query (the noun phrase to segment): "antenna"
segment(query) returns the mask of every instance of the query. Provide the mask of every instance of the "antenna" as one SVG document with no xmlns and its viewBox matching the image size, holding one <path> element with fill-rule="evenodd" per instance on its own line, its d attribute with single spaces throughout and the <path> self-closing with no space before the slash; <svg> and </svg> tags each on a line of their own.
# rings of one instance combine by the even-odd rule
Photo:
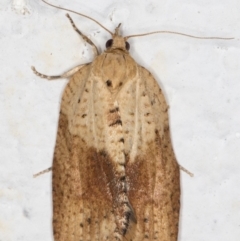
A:
<svg viewBox="0 0 240 241">
<path fill-rule="evenodd" d="M 155 34 L 172 34 L 179 35 L 192 38 L 199 39 L 210 39 L 227 40 L 231 40 L 235 38 L 231 37 L 227 38 L 221 37 L 203 37 L 191 35 L 188 34 L 171 31 L 167 31 L 164 30 L 160 31 L 156 31 L 148 33 L 139 34 L 131 35 L 124 37 L 125 41 L 126 40 L 130 38 L 136 37 L 140 37 Z M 52 7 L 60 9 L 74 13 L 89 19 L 96 23 L 104 29 L 113 36 L 115 34 L 113 33 L 97 21 L 94 19 L 88 16 L 78 12 L 68 9 L 62 7 L 56 6 L 47 2 L 44 0 L 41 1 L 48 5 Z M 119 28 L 120 26 L 116 27 Z"/>
<path fill-rule="evenodd" d="M 74 13 L 89 19 L 95 22 L 96 23 L 112 35 L 113 35 L 113 33 L 97 21 L 94 19 L 88 16 L 81 13 L 79 13 L 75 11 L 61 7 L 56 6 L 47 2 L 44 0 L 41 1 L 48 5 L 52 7 L 60 9 Z"/>
<path fill-rule="evenodd" d="M 171 31 L 166 31 L 162 30 L 164 31 L 156 31 L 148 33 L 139 34 L 131 35 L 124 37 L 125 40 L 129 39 L 129 38 L 145 36 L 153 34 L 159 34 L 157 33 L 164 34 L 172 34 L 184 36 L 197 39 L 216 39 L 227 40 L 231 40 L 235 38 L 229 37 L 230 38 L 216 37 L 201 37 L 187 34 Z"/>
</svg>

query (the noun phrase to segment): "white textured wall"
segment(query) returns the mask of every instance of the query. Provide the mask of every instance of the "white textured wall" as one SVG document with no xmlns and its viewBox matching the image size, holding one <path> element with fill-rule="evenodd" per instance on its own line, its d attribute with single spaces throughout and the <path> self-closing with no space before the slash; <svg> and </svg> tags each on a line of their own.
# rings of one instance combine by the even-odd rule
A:
<svg viewBox="0 0 240 241">
<path fill-rule="evenodd" d="M 78 0 L 62 1 L 52 0 L 51 2 L 82 12 L 100 21 L 103 25 L 112 30 L 121 22 L 123 35 L 166 29 L 204 36 L 232 36 L 237 38 L 232 41 L 210 40 L 199 40 L 171 35 L 154 35 L 130 40 L 132 55 L 138 63 L 149 69 L 154 75 L 166 94 L 170 107 L 172 137 L 178 162 L 195 174 L 193 179 L 182 171 L 182 208 L 179 241 L 237 241 L 240 236 L 240 85 L 240 0 L 127 0 L 123 1 L 97 0 L 82 1 Z M 51 8 L 38 0 L 0 0 L 0 67 L 0 237 L 0 241 L 53 241 L 51 225 L 51 172 L 33 180 L 33 174 L 51 166 L 61 96 L 66 80 L 62 80 L 49 82 L 39 78 L 32 73 L 30 66 L 34 64 L 39 71 L 49 74 L 59 74 L 78 64 L 92 60 L 92 52 L 90 47 L 85 45 L 72 28 L 63 11 Z M 93 40 L 100 49 L 104 50 L 105 43 L 110 35 L 93 22 L 72 14 L 77 26 Z"/>
</svg>

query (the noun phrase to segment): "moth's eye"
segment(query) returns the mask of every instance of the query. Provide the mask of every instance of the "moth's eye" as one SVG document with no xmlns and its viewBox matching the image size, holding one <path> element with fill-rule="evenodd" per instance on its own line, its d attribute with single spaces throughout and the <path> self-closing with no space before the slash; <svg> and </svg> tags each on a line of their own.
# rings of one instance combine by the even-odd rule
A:
<svg viewBox="0 0 240 241">
<path fill-rule="evenodd" d="M 130 49 L 130 45 L 126 40 L 125 45 L 126 50 L 129 50 Z"/>
<path fill-rule="evenodd" d="M 106 48 L 107 48 L 111 47 L 113 43 L 113 39 L 109 39 L 106 43 Z"/>
</svg>

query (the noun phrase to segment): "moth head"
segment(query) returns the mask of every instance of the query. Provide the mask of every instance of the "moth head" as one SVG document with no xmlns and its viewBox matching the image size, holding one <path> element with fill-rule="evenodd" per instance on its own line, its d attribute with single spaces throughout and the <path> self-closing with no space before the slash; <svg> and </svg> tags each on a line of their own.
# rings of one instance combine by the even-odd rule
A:
<svg viewBox="0 0 240 241">
<path fill-rule="evenodd" d="M 123 51 L 128 52 L 130 48 L 130 44 L 127 42 L 125 38 L 120 35 L 119 31 L 121 24 L 121 22 L 118 26 L 117 28 L 116 26 L 115 32 L 116 33 L 112 34 L 112 39 L 109 39 L 106 43 L 106 49 L 109 50 L 118 49 Z"/>
</svg>

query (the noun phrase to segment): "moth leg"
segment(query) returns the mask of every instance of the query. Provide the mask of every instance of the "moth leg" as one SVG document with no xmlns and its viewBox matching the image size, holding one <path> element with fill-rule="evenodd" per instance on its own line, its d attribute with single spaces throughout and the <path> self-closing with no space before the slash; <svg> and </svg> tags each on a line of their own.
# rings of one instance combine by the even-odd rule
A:
<svg viewBox="0 0 240 241">
<path fill-rule="evenodd" d="M 188 174 L 188 175 L 192 177 L 195 175 L 189 171 L 185 168 L 179 164 L 178 163 L 180 170 L 181 170 Z"/>
<path fill-rule="evenodd" d="M 33 175 L 34 179 L 35 178 L 41 175 L 51 171 L 52 169 L 52 167 L 50 167 L 48 168 Z"/>
<path fill-rule="evenodd" d="M 77 28 L 69 14 L 66 14 L 66 15 L 70 21 L 72 25 L 72 26 L 74 29 L 83 39 L 85 41 L 93 47 L 94 53 L 95 56 L 99 55 L 98 49 L 94 43 L 85 35 Z"/>
<path fill-rule="evenodd" d="M 62 78 L 68 78 L 72 76 L 72 75 L 78 71 L 85 65 L 87 64 L 81 64 L 83 65 L 79 65 L 62 74 L 63 75 L 52 76 L 46 75 L 39 72 L 34 68 L 36 67 L 31 66 L 33 67 L 31 67 L 34 73 L 38 76 L 42 78 L 49 79 L 47 80 L 52 80 Z"/>
</svg>

